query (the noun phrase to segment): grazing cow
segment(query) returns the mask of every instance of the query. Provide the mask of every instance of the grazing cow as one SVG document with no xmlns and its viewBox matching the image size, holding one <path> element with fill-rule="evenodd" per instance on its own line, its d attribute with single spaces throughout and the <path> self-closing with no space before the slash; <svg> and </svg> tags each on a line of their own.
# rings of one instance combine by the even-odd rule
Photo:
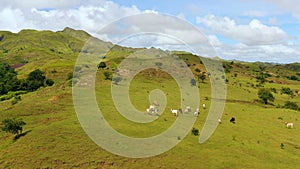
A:
<svg viewBox="0 0 300 169">
<path fill-rule="evenodd" d="M 230 122 L 234 124 L 235 124 L 235 119 L 236 121 L 235 117 L 231 117 Z"/>
<path fill-rule="evenodd" d="M 293 128 L 293 123 L 289 122 L 285 122 L 287 128 Z"/>
<path fill-rule="evenodd" d="M 155 107 L 154 105 L 150 105 L 149 109 L 152 111 L 154 111 Z"/>
<path fill-rule="evenodd" d="M 150 113 L 150 109 L 148 107 L 146 110 L 147 113 Z"/>
<path fill-rule="evenodd" d="M 191 112 L 191 107 L 189 106 L 187 106 L 184 112 L 187 113 Z"/>
<path fill-rule="evenodd" d="M 206 109 L 206 105 L 204 104 L 202 105 L 203 109 Z"/>
<path fill-rule="evenodd" d="M 199 113 L 198 111 L 195 111 L 193 115 L 196 117 L 200 114 Z"/>
<path fill-rule="evenodd" d="M 159 104 L 157 100 L 154 100 L 153 103 L 154 106 L 159 106 Z"/>
<path fill-rule="evenodd" d="M 178 110 L 172 109 L 171 110 L 171 111 L 173 115 L 178 116 Z"/>
<path fill-rule="evenodd" d="M 218 122 L 220 125 L 221 123 L 221 119 L 219 117 Z"/>
</svg>

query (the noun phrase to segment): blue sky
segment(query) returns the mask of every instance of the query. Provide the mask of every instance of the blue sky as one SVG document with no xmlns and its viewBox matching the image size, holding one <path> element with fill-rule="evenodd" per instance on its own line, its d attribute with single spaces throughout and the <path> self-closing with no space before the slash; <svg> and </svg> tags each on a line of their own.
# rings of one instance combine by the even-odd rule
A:
<svg viewBox="0 0 300 169">
<path fill-rule="evenodd" d="M 226 0 L 222 1 L 212 0 L 189 0 L 183 1 L 175 0 L 149 0 L 145 1 L 123 0 L 115 0 L 111 1 L 101 0 L 63 0 L 59 1 L 43 0 L 39 1 L 29 0 L 20 1 L 14 0 L 3 0 L 0 12 L 0 29 L 15 32 L 25 29 L 51 30 L 56 31 L 61 30 L 66 26 L 84 30 L 97 37 L 107 41 L 117 42 L 117 39 L 110 39 L 108 35 L 99 35 L 96 31 L 123 17 L 150 12 L 172 15 L 183 19 L 202 31 L 215 47 L 219 57 L 230 60 L 232 59 L 250 61 L 261 61 L 287 63 L 292 62 L 300 62 L 300 1 L 290 0 Z M 174 30 L 170 31 L 170 25 L 166 23 L 162 20 L 157 22 L 164 33 L 169 32 L 176 32 L 183 35 L 188 31 L 173 24 Z M 151 25 L 137 24 L 146 20 L 143 17 L 133 21 L 130 29 L 141 30 L 148 30 L 146 26 L 151 27 Z M 131 30 L 121 30 L 124 32 L 132 33 Z M 151 45 L 152 44 L 143 42 L 143 44 Z M 191 41 L 195 42 L 193 38 L 191 36 Z M 154 41 L 153 37 L 148 39 Z M 131 43 L 134 47 L 135 43 Z M 162 40 L 155 39 L 161 42 Z"/>
</svg>

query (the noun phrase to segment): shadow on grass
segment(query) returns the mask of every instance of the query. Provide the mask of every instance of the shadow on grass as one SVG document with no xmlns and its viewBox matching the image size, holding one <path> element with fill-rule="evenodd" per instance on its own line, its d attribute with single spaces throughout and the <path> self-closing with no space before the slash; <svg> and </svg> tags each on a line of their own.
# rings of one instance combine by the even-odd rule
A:
<svg viewBox="0 0 300 169">
<path fill-rule="evenodd" d="M 25 132 L 24 132 L 21 134 L 15 136 L 13 140 L 13 141 L 17 141 L 20 137 L 22 137 L 26 135 L 33 130 L 29 130 Z"/>
</svg>

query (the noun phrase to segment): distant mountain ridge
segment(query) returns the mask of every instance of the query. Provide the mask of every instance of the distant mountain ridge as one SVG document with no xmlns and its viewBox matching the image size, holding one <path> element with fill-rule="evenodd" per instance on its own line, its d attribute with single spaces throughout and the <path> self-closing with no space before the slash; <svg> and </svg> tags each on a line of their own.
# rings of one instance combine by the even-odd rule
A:
<svg viewBox="0 0 300 169">
<path fill-rule="evenodd" d="M 0 31 L 0 62 L 7 62 L 13 65 L 18 64 L 25 64 L 30 62 L 39 61 L 43 64 L 45 60 L 60 59 L 69 59 L 74 60 L 75 56 L 76 58 L 80 52 L 87 52 L 82 50 L 86 42 L 89 40 L 95 41 L 99 47 L 103 48 L 103 50 L 109 49 L 113 47 L 117 50 L 125 50 L 133 51 L 138 48 L 130 48 L 115 45 L 110 42 L 105 42 L 99 39 L 92 36 L 88 33 L 83 30 L 77 30 L 67 27 L 62 30 L 55 32 L 47 30 L 37 31 L 38 30 L 24 29 L 17 33 L 13 33 L 8 31 Z M 294 71 L 300 72 L 300 63 L 280 64 L 274 64 L 259 62 L 255 62 L 251 64 L 263 65 L 266 67 L 270 67 L 277 66 Z M 245 64 L 249 62 L 239 61 L 227 61 L 215 56 L 219 60 L 225 62 L 237 62 Z M 183 53 L 187 55 L 193 55 L 189 53 L 182 51 L 173 51 L 174 54 Z"/>
</svg>

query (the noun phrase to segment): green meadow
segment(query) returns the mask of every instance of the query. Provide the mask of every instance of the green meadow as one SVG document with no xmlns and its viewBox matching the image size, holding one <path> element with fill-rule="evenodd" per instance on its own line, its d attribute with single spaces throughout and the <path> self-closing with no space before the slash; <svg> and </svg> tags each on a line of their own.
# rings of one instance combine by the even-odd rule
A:
<svg viewBox="0 0 300 169">
<path fill-rule="evenodd" d="M 45 76 L 54 80 L 54 85 L 42 87 L 35 91 L 22 94 L 19 102 L 12 104 L 12 99 L 0 101 L 0 126 L 2 126 L 1 121 L 7 118 L 22 118 L 26 123 L 23 129 L 23 136 L 15 140 L 13 134 L 0 131 L 0 168 L 196 168 L 228 169 L 243 168 L 299 168 L 300 162 L 300 108 L 294 110 L 284 105 L 289 101 L 300 106 L 300 63 L 289 64 L 251 63 L 236 61 L 223 61 L 227 91 L 225 105 L 221 122 L 213 134 L 206 142 L 199 144 L 199 136 L 194 136 L 190 130 L 186 137 L 181 139 L 180 143 L 168 151 L 152 157 L 144 158 L 131 158 L 115 155 L 103 149 L 90 139 L 81 126 L 74 108 L 72 93 L 72 80 L 79 85 L 77 74 L 87 69 L 90 65 L 83 65 L 74 67 L 79 54 L 91 55 L 106 63 L 106 67 L 97 69 L 95 85 L 96 100 L 105 120 L 118 132 L 131 137 L 145 138 L 157 135 L 170 127 L 181 114 L 177 117 L 171 114 L 170 108 L 179 109 L 181 100 L 180 87 L 169 74 L 158 69 L 146 69 L 138 73 L 130 83 L 129 92 L 129 98 L 133 106 L 138 110 L 144 113 L 151 103 L 149 101 L 149 95 L 153 90 L 158 89 L 164 92 L 167 102 L 161 115 L 155 121 L 148 123 L 139 123 L 133 122 L 120 115 L 112 98 L 112 73 L 117 69 L 117 65 L 126 57 L 142 49 L 128 48 L 117 46 L 95 39 L 91 42 L 97 45 L 101 45 L 101 49 L 91 48 L 84 48 L 84 44 L 91 36 L 82 31 L 67 28 L 62 31 L 55 32 L 47 31 L 24 30 L 16 34 L 8 32 L 0 32 L 4 37 L 0 42 L 0 62 L 5 62 L 11 65 L 22 64 L 15 68 L 20 79 L 25 78 L 32 70 L 39 69 L 45 72 Z M 203 82 L 196 77 L 202 72 L 207 72 L 204 65 L 199 57 L 185 52 L 175 51 L 171 53 L 185 62 L 197 80 L 195 88 L 199 88 L 200 104 L 206 103 L 205 109 L 200 106 L 200 113 L 193 126 L 201 132 L 209 111 L 211 103 L 211 82 L 208 75 Z M 259 88 L 271 89 L 275 100 L 264 104 L 258 97 Z M 289 95 L 281 92 L 282 88 L 290 88 L 293 94 Z M 283 122 L 294 122 L 294 128 L 288 129 Z M 260 82 L 258 77 L 263 73 L 265 82 Z M 237 119 L 235 124 L 228 122 L 233 116 Z M 164 52 L 157 49 L 147 49 L 155 53 Z M 106 78 L 103 72 L 108 72 L 110 77 Z M 108 53 L 102 52 L 113 47 Z"/>
</svg>

